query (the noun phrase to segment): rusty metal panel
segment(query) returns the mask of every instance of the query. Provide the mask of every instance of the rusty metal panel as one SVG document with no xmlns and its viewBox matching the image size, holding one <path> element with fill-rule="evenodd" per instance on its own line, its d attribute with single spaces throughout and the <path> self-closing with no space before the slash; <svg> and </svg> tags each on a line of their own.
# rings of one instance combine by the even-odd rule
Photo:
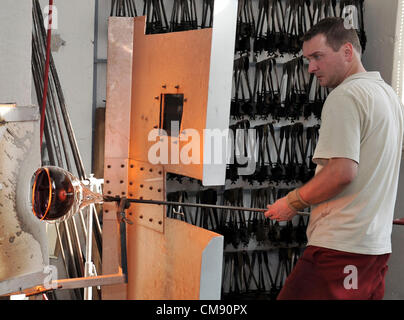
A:
<svg viewBox="0 0 404 320">
<path fill-rule="evenodd" d="M 211 240 L 220 235 L 189 224 L 182 221 L 166 218 L 164 233 L 159 233 L 137 224 L 128 227 L 128 271 L 128 299 L 159 300 L 189 300 L 199 299 L 202 258 L 202 252 Z"/>
<path fill-rule="evenodd" d="M 108 31 L 108 53 L 107 76 L 106 107 L 106 117 L 105 158 L 121 158 L 125 159 L 129 158 L 130 123 L 131 105 L 132 76 L 131 72 L 133 59 L 133 18 L 109 18 L 114 22 L 109 24 Z"/>
<path fill-rule="evenodd" d="M 102 270 L 103 274 L 112 274 L 120 272 L 120 263 L 121 259 L 120 250 L 120 243 L 119 224 L 117 220 L 117 211 L 118 207 L 117 203 L 107 202 L 103 204 L 103 233 L 102 256 Z M 104 195 L 113 196 L 121 196 L 126 197 L 128 190 L 128 159 L 110 158 L 106 158 L 104 166 Z M 102 294 L 103 299 L 126 299 L 126 284 L 121 284 L 107 287 L 103 287 Z"/>
<path fill-rule="evenodd" d="M 132 69 L 133 33 L 133 18 L 109 18 L 114 21 L 108 25 L 108 54 L 105 128 L 104 195 L 118 195 L 122 196 L 122 192 L 127 193 L 127 167 L 129 155 L 131 96 L 131 85 L 132 73 L 127 71 Z M 116 215 L 117 207 L 116 203 L 104 203 L 103 208 L 102 274 L 111 274 L 119 272 L 120 264 L 120 243 L 119 226 Z M 102 299 L 126 299 L 126 284 L 102 287 Z M 125 167 L 121 168 L 122 163 Z M 120 183 L 123 179 L 124 183 Z"/>
<path fill-rule="evenodd" d="M 109 219 L 103 221 L 102 258 L 102 274 L 107 275 L 119 273 L 121 272 L 120 261 L 121 261 L 120 250 L 119 224 L 116 218 L 116 204 L 110 203 L 104 205 L 104 216 L 105 217 L 109 214 Z M 127 284 L 117 284 L 119 285 L 114 285 L 102 287 L 102 300 L 122 300 L 127 299 Z M 105 213 L 106 209 L 109 213 Z"/>
<path fill-rule="evenodd" d="M 129 198 L 149 200 L 165 200 L 165 175 L 162 166 L 151 165 L 147 162 L 142 162 L 131 160 L 129 166 Z M 147 204 L 136 203 L 132 203 L 127 211 L 128 213 L 128 217 L 135 223 L 162 233 L 164 230 L 165 206 L 151 206 Z"/>
<path fill-rule="evenodd" d="M 123 197 L 127 197 L 128 191 L 128 166 L 129 162 L 128 159 L 110 158 L 105 158 L 104 179 L 104 195 L 111 196 Z"/>
<path fill-rule="evenodd" d="M 145 16 L 135 18 L 110 18 L 107 79 L 107 96 L 105 148 L 104 189 L 105 195 L 161 200 L 165 199 L 165 174 L 170 171 L 202 180 L 203 164 L 203 130 L 206 124 L 206 108 L 208 96 L 212 30 L 208 29 L 167 34 L 145 35 Z M 135 223 L 127 226 L 128 285 L 103 288 L 103 299 L 198 299 L 200 292 L 202 253 L 212 238 L 222 236 L 180 221 L 166 218 L 164 206 L 132 204 L 126 212 L 128 218 Z M 148 136 L 153 129 L 159 128 L 161 100 L 163 94 L 184 94 L 182 122 L 179 132 L 192 128 L 198 132 L 201 141 L 197 141 L 199 160 L 192 164 L 181 163 L 156 165 L 149 161 L 148 152 L 154 141 L 149 141 Z M 119 236 L 116 218 L 117 206 L 112 203 L 104 203 L 103 237 L 103 274 L 116 273 L 119 268 L 119 258 L 116 253 L 119 249 Z M 174 149 L 181 150 L 189 141 L 181 141 L 181 134 L 178 139 L 167 137 L 170 159 Z"/>
<path fill-rule="evenodd" d="M 186 129 L 191 129 L 198 131 L 201 142 L 195 144 L 199 155 L 197 163 L 183 164 L 177 156 L 170 158 L 175 154 L 170 150 L 169 164 L 164 165 L 167 172 L 172 172 L 192 177 L 198 179 L 202 179 L 203 165 L 203 130 L 206 124 L 206 109 L 208 95 L 212 29 L 207 29 L 161 34 L 145 35 L 145 17 L 136 17 L 134 21 L 133 41 L 132 94 L 130 153 L 129 158 L 146 162 L 148 161 L 148 151 L 155 141 L 148 141 L 148 135 L 154 129 L 159 127 L 160 121 L 160 106 L 162 94 L 184 94 L 183 111 L 180 132 Z M 168 144 L 180 150 L 190 141 L 177 141 L 178 145 L 171 144 L 171 137 L 166 137 Z"/>
</svg>

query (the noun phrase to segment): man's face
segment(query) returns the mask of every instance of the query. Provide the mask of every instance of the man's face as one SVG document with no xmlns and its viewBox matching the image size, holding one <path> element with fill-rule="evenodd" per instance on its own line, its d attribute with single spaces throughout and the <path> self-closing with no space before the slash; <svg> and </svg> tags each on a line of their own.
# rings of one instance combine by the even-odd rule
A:
<svg viewBox="0 0 404 320">
<path fill-rule="evenodd" d="M 323 34 L 319 34 L 311 39 L 303 43 L 303 56 L 309 60 L 309 73 L 314 73 L 322 87 L 334 88 L 342 82 L 346 73 L 347 63 L 344 53 L 344 45 L 336 52 L 326 43 L 326 38 Z"/>
</svg>

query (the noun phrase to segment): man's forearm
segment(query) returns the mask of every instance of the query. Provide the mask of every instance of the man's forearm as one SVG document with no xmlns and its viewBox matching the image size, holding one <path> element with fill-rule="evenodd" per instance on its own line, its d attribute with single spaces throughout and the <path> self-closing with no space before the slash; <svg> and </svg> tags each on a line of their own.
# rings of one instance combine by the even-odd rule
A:
<svg viewBox="0 0 404 320">
<path fill-rule="evenodd" d="M 330 159 L 321 171 L 308 182 L 306 184 L 299 188 L 300 197 L 306 202 L 313 204 L 317 204 L 327 200 L 339 194 L 351 183 L 356 176 L 357 172 L 357 163 L 352 160 L 339 158 L 340 159 Z"/>
</svg>

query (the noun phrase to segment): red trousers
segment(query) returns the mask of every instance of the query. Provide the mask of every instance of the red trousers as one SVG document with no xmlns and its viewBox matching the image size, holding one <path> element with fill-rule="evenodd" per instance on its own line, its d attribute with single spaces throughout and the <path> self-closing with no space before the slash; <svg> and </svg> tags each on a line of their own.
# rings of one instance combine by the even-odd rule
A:
<svg viewBox="0 0 404 320">
<path fill-rule="evenodd" d="M 378 300 L 384 297 L 385 277 L 388 267 L 386 264 L 390 254 L 377 255 L 370 255 L 351 253 L 314 246 L 308 246 L 287 279 L 281 291 L 278 296 L 277 300 L 296 300 L 300 299 L 313 300 L 332 300 L 336 299 L 353 300 Z"/>
</svg>

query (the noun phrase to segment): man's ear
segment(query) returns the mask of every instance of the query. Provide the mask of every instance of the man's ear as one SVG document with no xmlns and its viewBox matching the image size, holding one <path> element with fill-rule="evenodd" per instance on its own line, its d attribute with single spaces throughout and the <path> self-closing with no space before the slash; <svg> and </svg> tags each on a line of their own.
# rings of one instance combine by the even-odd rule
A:
<svg viewBox="0 0 404 320">
<path fill-rule="evenodd" d="M 347 61 L 351 62 L 353 58 L 354 54 L 354 49 L 351 43 L 348 42 L 343 45 L 343 48 L 344 56 L 347 60 Z"/>
</svg>

